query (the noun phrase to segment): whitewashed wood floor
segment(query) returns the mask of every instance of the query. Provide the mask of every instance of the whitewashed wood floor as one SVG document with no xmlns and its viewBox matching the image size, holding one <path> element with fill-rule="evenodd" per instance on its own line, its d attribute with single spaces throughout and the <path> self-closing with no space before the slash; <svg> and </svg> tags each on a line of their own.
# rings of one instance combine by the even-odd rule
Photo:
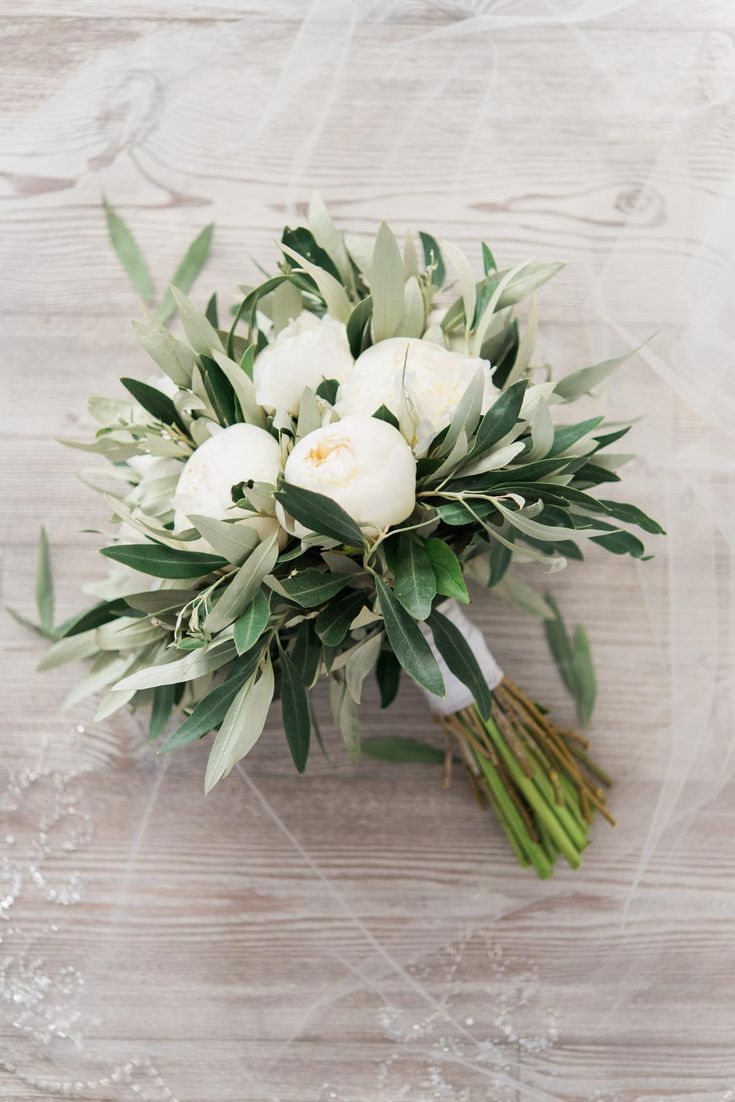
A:
<svg viewBox="0 0 735 1102">
<path fill-rule="evenodd" d="M 197 294 L 215 286 L 226 303 L 259 263 L 274 263 L 273 237 L 318 187 L 345 226 L 373 231 L 381 218 L 471 243 L 486 238 L 503 263 L 543 253 L 569 262 L 541 302 L 543 352 L 563 371 L 659 331 L 656 340 L 624 370 L 605 407 L 614 418 L 644 412 L 625 496 L 656 512 L 671 533 L 649 564 L 591 554 L 589 562 L 549 581 L 571 618 L 589 624 L 601 685 L 593 733 L 601 759 L 618 778 L 616 832 L 598 823 L 585 870 L 540 885 L 515 869 L 498 834 L 459 784 L 446 794 L 425 769 L 346 764 L 320 702 L 334 765 L 315 760 L 306 779 L 294 777 L 276 721 L 243 769 L 205 801 L 200 787 L 205 748 L 158 760 L 144 744 L 137 718 L 90 723 L 93 708 L 59 712 L 71 673 L 34 674 L 41 644 L 2 614 L 3 764 L 16 782 L 1 805 L 6 921 L 0 923 L 0 1098 L 175 1099 L 185 1102 L 471 1102 L 509 1099 L 614 1102 L 735 1099 L 734 926 L 731 660 L 734 631 L 727 547 L 733 543 L 732 440 L 735 75 L 735 10 L 730 0 L 558 3 L 300 3 L 295 0 L 6 0 L 0 5 L 2 421 L 2 600 L 31 615 L 35 543 L 41 521 L 52 539 L 60 618 L 81 606 L 80 582 L 103 572 L 95 529 L 108 523 L 99 500 L 74 477 L 91 464 L 53 439 L 88 432 L 87 395 L 116 392 L 117 376 L 148 371 L 128 324 L 138 305 L 108 246 L 99 202 L 103 191 L 132 225 L 162 286 L 190 237 L 210 219 L 218 225 L 212 259 Z M 571 709 L 546 654 L 539 622 L 480 593 L 473 611 L 506 667 L 568 720 Z M 368 700 L 366 730 L 422 734 L 428 722 L 417 693 L 406 688 L 388 716 Z"/>
</svg>

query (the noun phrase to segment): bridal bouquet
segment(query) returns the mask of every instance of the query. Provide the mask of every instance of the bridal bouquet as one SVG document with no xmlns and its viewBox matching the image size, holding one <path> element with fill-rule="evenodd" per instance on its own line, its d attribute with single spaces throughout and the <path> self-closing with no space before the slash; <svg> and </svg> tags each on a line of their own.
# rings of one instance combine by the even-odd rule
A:
<svg viewBox="0 0 735 1102">
<path fill-rule="evenodd" d="M 384 223 L 373 241 L 342 234 L 316 198 L 306 226 L 283 230 L 277 274 L 244 291 L 228 325 L 221 324 L 214 297 L 203 314 L 174 286 L 171 291 L 185 339 L 175 336 L 151 313 L 136 325 L 141 343 L 161 372 L 144 382 L 123 378 L 128 397 L 91 399 L 90 408 L 100 427 L 93 442 L 73 445 L 102 455 L 111 462 L 109 486 L 94 480 L 120 524 L 115 539 L 100 550 L 113 564 L 108 578 L 94 588 L 99 602 L 59 629 L 42 667 L 82 658 L 91 661 L 91 673 L 73 689 L 69 704 L 102 690 L 98 720 L 127 705 L 150 707 L 150 738 L 162 738 L 174 708 L 182 719 L 160 748 L 164 753 L 212 735 L 205 780 L 206 792 L 230 772 L 259 739 L 275 699 L 296 770 L 306 769 L 312 736 L 320 740 L 309 690 L 326 675 L 334 718 L 353 759 L 361 753 L 358 713 L 365 679 L 376 675 L 384 707 L 394 699 L 403 672 L 423 690 L 446 738 L 442 747 L 401 739 L 366 739 L 367 753 L 405 760 L 463 763 L 474 790 L 492 806 L 519 861 L 546 877 L 559 854 L 578 867 L 594 811 L 605 813 L 606 776 L 588 756 L 585 736 L 561 728 L 498 668 L 484 641 L 460 609 L 469 603 L 467 576 L 501 587 L 510 564 L 536 562 L 553 573 L 583 555 L 579 545 L 590 541 L 613 553 L 642 556 L 644 547 L 629 525 L 657 534 L 662 529 L 635 506 L 597 496 L 624 458 L 608 450 L 630 427 L 568 416 L 571 403 L 598 388 L 625 356 L 555 378 L 533 359 L 536 321 L 533 293 L 561 267 L 534 259 L 500 271 L 487 245 L 480 280 L 459 248 L 424 234 L 401 243 Z M 578 679 L 586 638 L 567 639 L 559 616 L 549 622 L 570 686 Z M 522 333 L 512 309 L 527 297 L 531 301 Z"/>
</svg>

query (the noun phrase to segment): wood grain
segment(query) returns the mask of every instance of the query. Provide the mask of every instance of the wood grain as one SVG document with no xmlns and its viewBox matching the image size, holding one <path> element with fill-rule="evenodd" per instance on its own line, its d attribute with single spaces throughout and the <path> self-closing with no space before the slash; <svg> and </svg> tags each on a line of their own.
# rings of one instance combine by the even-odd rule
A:
<svg viewBox="0 0 735 1102">
<path fill-rule="evenodd" d="M 488 239 L 502 264 L 533 254 L 561 257 L 568 267 L 542 297 L 541 355 L 566 371 L 658 330 L 657 359 L 634 359 L 604 403 L 611 418 L 646 409 L 647 421 L 635 429 L 626 496 L 661 518 L 672 535 L 651 563 L 614 560 L 594 550 L 584 566 L 547 580 L 571 619 L 587 622 L 601 678 L 593 734 L 600 758 L 620 781 L 611 799 L 621 824 L 613 831 L 598 822 L 584 870 L 540 885 L 514 867 L 498 831 L 458 780 L 447 793 L 433 769 L 345 762 L 321 690 L 316 699 L 331 761 L 314 757 L 306 778 L 294 777 L 276 714 L 246 766 L 205 800 L 201 788 L 205 745 L 164 760 L 146 746 L 141 716 L 93 723 L 94 703 L 59 711 L 74 672 L 34 673 L 43 645 L 4 614 L 1 628 L 3 748 L 8 769 L 84 770 L 68 782 L 78 815 L 94 824 L 89 841 L 48 858 L 48 882 L 60 888 L 79 874 L 81 901 L 55 908 L 29 873 L 57 781 L 43 775 L 17 803 L 0 803 L 6 858 L 26 871 L 0 963 L 0 1098 L 16 1101 L 56 1097 L 44 1082 L 87 1079 L 137 1058 L 131 1075 L 155 1102 L 411 1102 L 727 1101 L 735 1093 L 731 739 L 727 694 L 733 630 L 730 574 L 727 451 L 671 383 L 682 320 L 696 318 L 691 289 L 707 304 L 729 277 L 735 124 L 735 10 L 724 0 L 682 6 L 651 0 L 589 21 L 500 26 L 492 21 L 513 6 L 465 3 L 296 4 L 286 0 L 79 0 L 60 7 L 45 0 L 14 0 L 0 12 L 2 142 L 0 146 L 2 603 L 31 616 L 36 538 L 41 521 L 51 533 L 59 618 L 80 607 L 82 581 L 103 575 L 95 529 L 110 528 L 102 503 L 74 475 L 96 463 L 54 441 L 91 433 L 87 396 L 119 393 L 117 377 L 150 370 L 129 326 L 138 304 L 108 245 L 99 199 L 104 192 L 133 227 L 162 290 L 190 238 L 209 220 L 218 226 L 211 261 L 196 296 L 215 286 L 224 302 L 274 258 L 273 238 L 319 188 L 342 224 L 369 233 L 386 217 L 397 229 L 426 228 L 473 248 Z M 40 1040 L 18 1024 L 8 1000 L 23 940 L 36 938 L 45 973 L 72 967 L 83 977 L 83 1043 Z M 540 623 L 478 590 L 472 612 L 502 664 L 569 723 L 573 713 L 544 647 Z M 406 686 L 387 715 L 370 689 L 363 718 L 367 733 L 432 734 L 420 694 Z M 122 1078 L 70 1093 L 96 1102 L 141 1097 Z M 695 459 L 709 497 L 695 500 L 683 455 Z"/>
</svg>

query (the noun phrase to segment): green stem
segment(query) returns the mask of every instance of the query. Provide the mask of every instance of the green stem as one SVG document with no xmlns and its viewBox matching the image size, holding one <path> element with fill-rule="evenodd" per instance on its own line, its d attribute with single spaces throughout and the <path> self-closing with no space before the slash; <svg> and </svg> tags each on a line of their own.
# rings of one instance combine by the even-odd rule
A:
<svg viewBox="0 0 735 1102">
<path fill-rule="evenodd" d="M 524 823 L 518 811 L 506 792 L 502 782 L 492 762 L 483 755 L 476 751 L 477 760 L 493 795 L 502 809 L 504 818 L 516 837 L 540 878 L 544 879 L 550 877 L 552 870 L 552 865 L 540 845 L 532 840 Z"/>
<path fill-rule="evenodd" d="M 548 803 L 539 787 L 530 779 L 525 776 L 493 720 L 484 721 L 485 727 L 495 747 L 522 793 L 550 834 L 559 850 L 563 853 L 571 867 L 576 869 L 581 865 L 580 848 L 567 832 L 558 814 L 561 809 L 557 808 L 553 802 Z"/>
</svg>

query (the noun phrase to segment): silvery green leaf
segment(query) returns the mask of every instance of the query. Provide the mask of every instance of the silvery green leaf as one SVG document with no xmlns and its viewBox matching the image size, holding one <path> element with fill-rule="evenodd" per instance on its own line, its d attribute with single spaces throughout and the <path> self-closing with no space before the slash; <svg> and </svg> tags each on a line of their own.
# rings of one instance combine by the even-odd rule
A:
<svg viewBox="0 0 735 1102">
<path fill-rule="evenodd" d="M 552 382 L 545 382 L 528 386 L 525 393 L 519 416 L 523 420 L 530 421 L 537 404 L 540 400 L 549 401 L 554 393 L 556 384 Z"/>
<path fill-rule="evenodd" d="M 531 294 L 528 314 L 525 326 L 522 331 L 521 337 L 513 366 L 506 381 L 506 387 L 510 385 L 523 375 L 529 366 L 535 348 L 537 333 L 537 311 L 535 295 Z"/>
<path fill-rule="evenodd" d="M 100 702 L 94 716 L 94 723 L 101 723 L 117 712 L 131 703 L 136 694 L 134 690 L 129 690 L 125 692 L 117 692 L 113 689 L 105 693 Z"/>
<path fill-rule="evenodd" d="M 191 243 L 170 281 L 172 287 L 176 288 L 185 293 L 189 291 L 205 264 L 209 254 L 214 228 L 214 223 L 209 223 L 195 238 Z M 165 293 L 157 312 L 158 318 L 164 323 L 176 313 L 176 303 L 169 287 Z"/>
<path fill-rule="evenodd" d="M 483 312 L 474 332 L 472 347 L 472 355 L 479 355 L 483 343 L 492 321 L 495 311 L 500 305 L 503 294 L 513 281 L 517 277 L 535 261 L 525 261 L 504 274 L 500 279 Z"/>
<path fill-rule="evenodd" d="M 95 629 L 87 632 L 61 639 L 52 645 L 38 664 L 37 669 L 43 671 L 52 669 L 69 662 L 87 659 L 98 652 L 95 636 Z"/>
<path fill-rule="evenodd" d="M 309 275 L 315 282 L 329 312 L 335 320 L 346 323 L 349 318 L 352 308 L 344 287 L 331 274 L 305 258 L 285 244 L 280 241 L 279 246 L 286 255 L 296 262 L 297 266 Z"/>
<path fill-rule="evenodd" d="M 441 245 L 442 254 L 454 269 L 458 277 L 464 306 L 465 322 L 465 329 L 467 332 L 473 323 L 477 300 L 477 289 L 471 266 L 464 252 L 451 242 L 444 240 Z"/>
<path fill-rule="evenodd" d="M 554 429 L 547 403 L 541 398 L 536 405 L 531 420 L 532 447 L 526 458 L 530 461 L 542 459 L 550 452 L 554 441 Z"/>
<path fill-rule="evenodd" d="M 561 540 L 583 538 L 591 538 L 595 536 L 604 536 L 608 534 L 605 529 L 576 529 L 572 527 L 545 525 L 529 518 L 523 512 L 510 510 L 495 498 L 493 503 L 509 523 L 525 534 L 535 539 L 551 542 Z"/>
<path fill-rule="evenodd" d="M 221 555 L 234 565 L 240 566 L 261 540 L 255 529 L 245 523 L 229 522 L 196 514 L 190 514 L 189 519 L 203 538 L 209 543 L 216 553 Z"/>
<path fill-rule="evenodd" d="M 193 366 L 195 361 L 194 353 L 187 345 L 173 336 L 152 314 L 146 313 L 143 321 L 133 321 L 133 326 L 139 341 L 149 355 L 160 368 L 178 387 L 190 387 Z"/>
<path fill-rule="evenodd" d="M 113 687 L 116 692 L 136 691 L 153 688 L 160 685 L 173 684 L 189 681 L 220 668 L 230 662 L 236 655 L 236 648 L 233 640 L 227 639 L 204 648 L 186 653 L 183 658 L 162 663 L 159 659 L 155 664 L 125 678 Z"/>
<path fill-rule="evenodd" d="M 35 594 L 40 626 L 43 632 L 49 633 L 53 629 L 54 611 L 54 591 L 50 560 L 49 546 L 45 528 L 41 526 L 39 539 L 35 586 Z"/>
<path fill-rule="evenodd" d="M 418 256 L 416 248 L 414 235 L 411 231 L 407 230 L 404 235 L 403 254 L 404 272 L 406 280 L 418 275 Z"/>
<path fill-rule="evenodd" d="M 641 348 L 642 344 L 636 348 L 618 356 L 571 373 L 555 384 L 554 391 L 555 395 L 564 401 L 571 401 L 591 392 L 602 382 Z"/>
<path fill-rule="evenodd" d="M 133 492 L 135 499 L 144 513 L 160 518 L 172 513 L 172 501 L 178 483 L 179 475 L 173 475 L 153 480 L 138 488 Z"/>
<path fill-rule="evenodd" d="M 298 287 L 288 279 L 282 283 L 271 293 L 273 330 L 277 335 L 292 320 L 300 314 L 303 308 L 303 296 Z"/>
<path fill-rule="evenodd" d="M 348 690 L 356 704 L 360 703 L 363 684 L 366 677 L 375 668 L 382 645 L 383 633 L 379 632 L 360 645 L 351 655 L 345 666 L 345 677 Z"/>
<path fill-rule="evenodd" d="M 205 629 L 209 634 L 216 634 L 239 617 L 259 590 L 264 578 L 272 571 L 278 557 L 277 533 L 274 532 L 253 551 L 235 575 L 218 601 L 206 618 Z"/>
<path fill-rule="evenodd" d="M 425 308 L 423 296 L 417 279 L 413 275 L 405 282 L 404 293 L 404 307 L 401 321 L 396 332 L 397 336 L 420 338 L 424 332 L 425 324 Z"/>
<path fill-rule="evenodd" d="M 438 454 L 445 455 L 450 453 L 461 433 L 464 432 L 466 438 L 471 438 L 474 434 L 479 423 L 482 412 L 486 374 L 484 368 L 478 368 L 458 404 Z"/>
<path fill-rule="evenodd" d="M 138 514 L 123 501 L 105 493 L 105 500 L 116 517 L 145 536 L 150 537 L 167 547 L 176 550 L 182 549 L 182 541 L 173 535 L 170 531 Z"/>
<path fill-rule="evenodd" d="M 614 472 L 637 457 L 634 453 L 616 453 L 598 452 L 595 456 L 594 461 L 595 465 L 610 471 Z"/>
<path fill-rule="evenodd" d="M 516 275 L 510 283 L 506 285 L 499 301 L 499 306 L 504 307 L 514 305 L 533 292 L 551 278 L 564 267 L 564 263 L 533 260 L 523 266 L 523 271 Z M 498 273 L 501 277 L 505 273 Z"/>
<path fill-rule="evenodd" d="M 354 284 L 353 270 L 348 256 L 343 233 L 336 226 L 319 192 L 313 192 L 308 209 L 308 221 L 309 227 L 317 243 L 327 252 L 334 263 L 345 285 L 351 288 Z"/>
<path fill-rule="evenodd" d="M 366 278 L 369 284 L 371 275 L 371 266 L 374 244 L 371 238 L 367 235 L 345 234 L 345 243 L 349 254 L 359 270 Z"/>
<path fill-rule="evenodd" d="M 299 404 L 296 439 L 298 440 L 321 426 L 321 412 L 319 403 L 313 390 L 306 386 L 302 392 Z"/>
<path fill-rule="evenodd" d="M 62 710 L 65 711 L 119 679 L 134 662 L 134 657 L 123 657 L 114 653 L 104 653 L 96 659 L 89 674 L 76 683 L 66 697 L 62 705 Z"/>
<path fill-rule="evenodd" d="M 256 400 L 254 384 L 244 369 L 233 360 L 226 356 L 223 352 L 215 351 L 213 355 L 214 360 L 226 376 L 232 387 L 238 400 L 243 416 L 247 422 L 261 428 L 266 426 L 266 417 L 262 408 Z"/>
<path fill-rule="evenodd" d="M 432 481 L 440 480 L 453 471 L 458 465 L 467 455 L 469 450 L 469 446 L 467 436 L 464 430 L 461 430 L 457 438 L 454 442 L 449 455 L 445 458 L 440 466 L 432 475 Z"/>
<path fill-rule="evenodd" d="M 128 425 L 133 419 L 133 407 L 131 403 L 123 400 L 113 399 L 97 396 L 91 396 L 88 401 L 88 409 L 92 417 L 100 424 L 111 427 L 120 427 Z"/>
<path fill-rule="evenodd" d="M 187 339 L 192 349 L 199 355 L 211 355 L 216 351 L 224 353 L 224 348 L 217 332 L 208 320 L 178 288 L 171 286 L 171 292 L 177 307 Z"/>
<path fill-rule="evenodd" d="M 360 759 L 360 735 L 358 707 L 342 678 L 330 677 L 329 682 L 329 693 L 330 707 L 334 721 L 339 728 L 349 756 L 354 762 Z"/>
<path fill-rule="evenodd" d="M 493 592 L 508 602 L 525 612 L 543 619 L 548 619 L 553 613 L 552 609 L 537 590 L 527 583 L 518 579 L 509 572 L 493 587 Z"/>
<path fill-rule="evenodd" d="M 220 779 L 228 774 L 237 762 L 247 755 L 259 738 L 264 728 L 274 691 L 274 675 L 271 661 L 268 655 L 265 667 L 259 678 L 247 681 L 235 698 L 228 710 L 212 746 L 207 764 L 204 783 L 205 793 L 209 792 Z"/>
<path fill-rule="evenodd" d="M 162 629 L 154 625 L 147 618 L 125 617 L 120 617 L 99 627 L 96 636 L 96 644 L 99 649 L 105 651 L 119 651 L 139 648 L 160 640 L 162 636 Z"/>
<path fill-rule="evenodd" d="M 510 464 L 517 455 L 524 451 L 525 445 L 521 440 L 501 446 L 479 459 L 462 470 L 463 478 L 478 474 L 500 469 Z"/>
<path fill-rule="evenodd" d="M 233 635 L 238 655 L 242 655 L 252 648 L 265 630 L 270 616 L 270 604 L 269 597 L 262 588 L 255 595 L 250 604 L 234 623 Z"/>
<path fill-rule="evenodd" d="M 373 338 L 375 342 L 392 337 L 398 330 L 404 312 L 404 268 L 399 246 L 390 228 L 383 222 L 380 227 L 376 238 L 371 265 L 370 289 L 373 302 L 372 327 Z"/>
<path fill-rule="evenodd" d="M 103 199 L 103 204 L 110 241 L 122 265 L 135 289 L 142 299 L 149 302 L 153 299 L 154 292 L 152 279 L 146 262 L 130 230 L 126 224 L 117 214 L 107 201 Z"/>
<path fill-rule="evenodd" d="M 122 442 L 111 435 L 106 437 L 99 437 L 94 442 L 78 441 L 67 438 L 58 438 L 58 442 L 67 447 L 84 452 L 103 455 L 112 463 L 122 462 L 140 453 L 138 444 L 131 439 L 130 443 Z"/>
</svg>

